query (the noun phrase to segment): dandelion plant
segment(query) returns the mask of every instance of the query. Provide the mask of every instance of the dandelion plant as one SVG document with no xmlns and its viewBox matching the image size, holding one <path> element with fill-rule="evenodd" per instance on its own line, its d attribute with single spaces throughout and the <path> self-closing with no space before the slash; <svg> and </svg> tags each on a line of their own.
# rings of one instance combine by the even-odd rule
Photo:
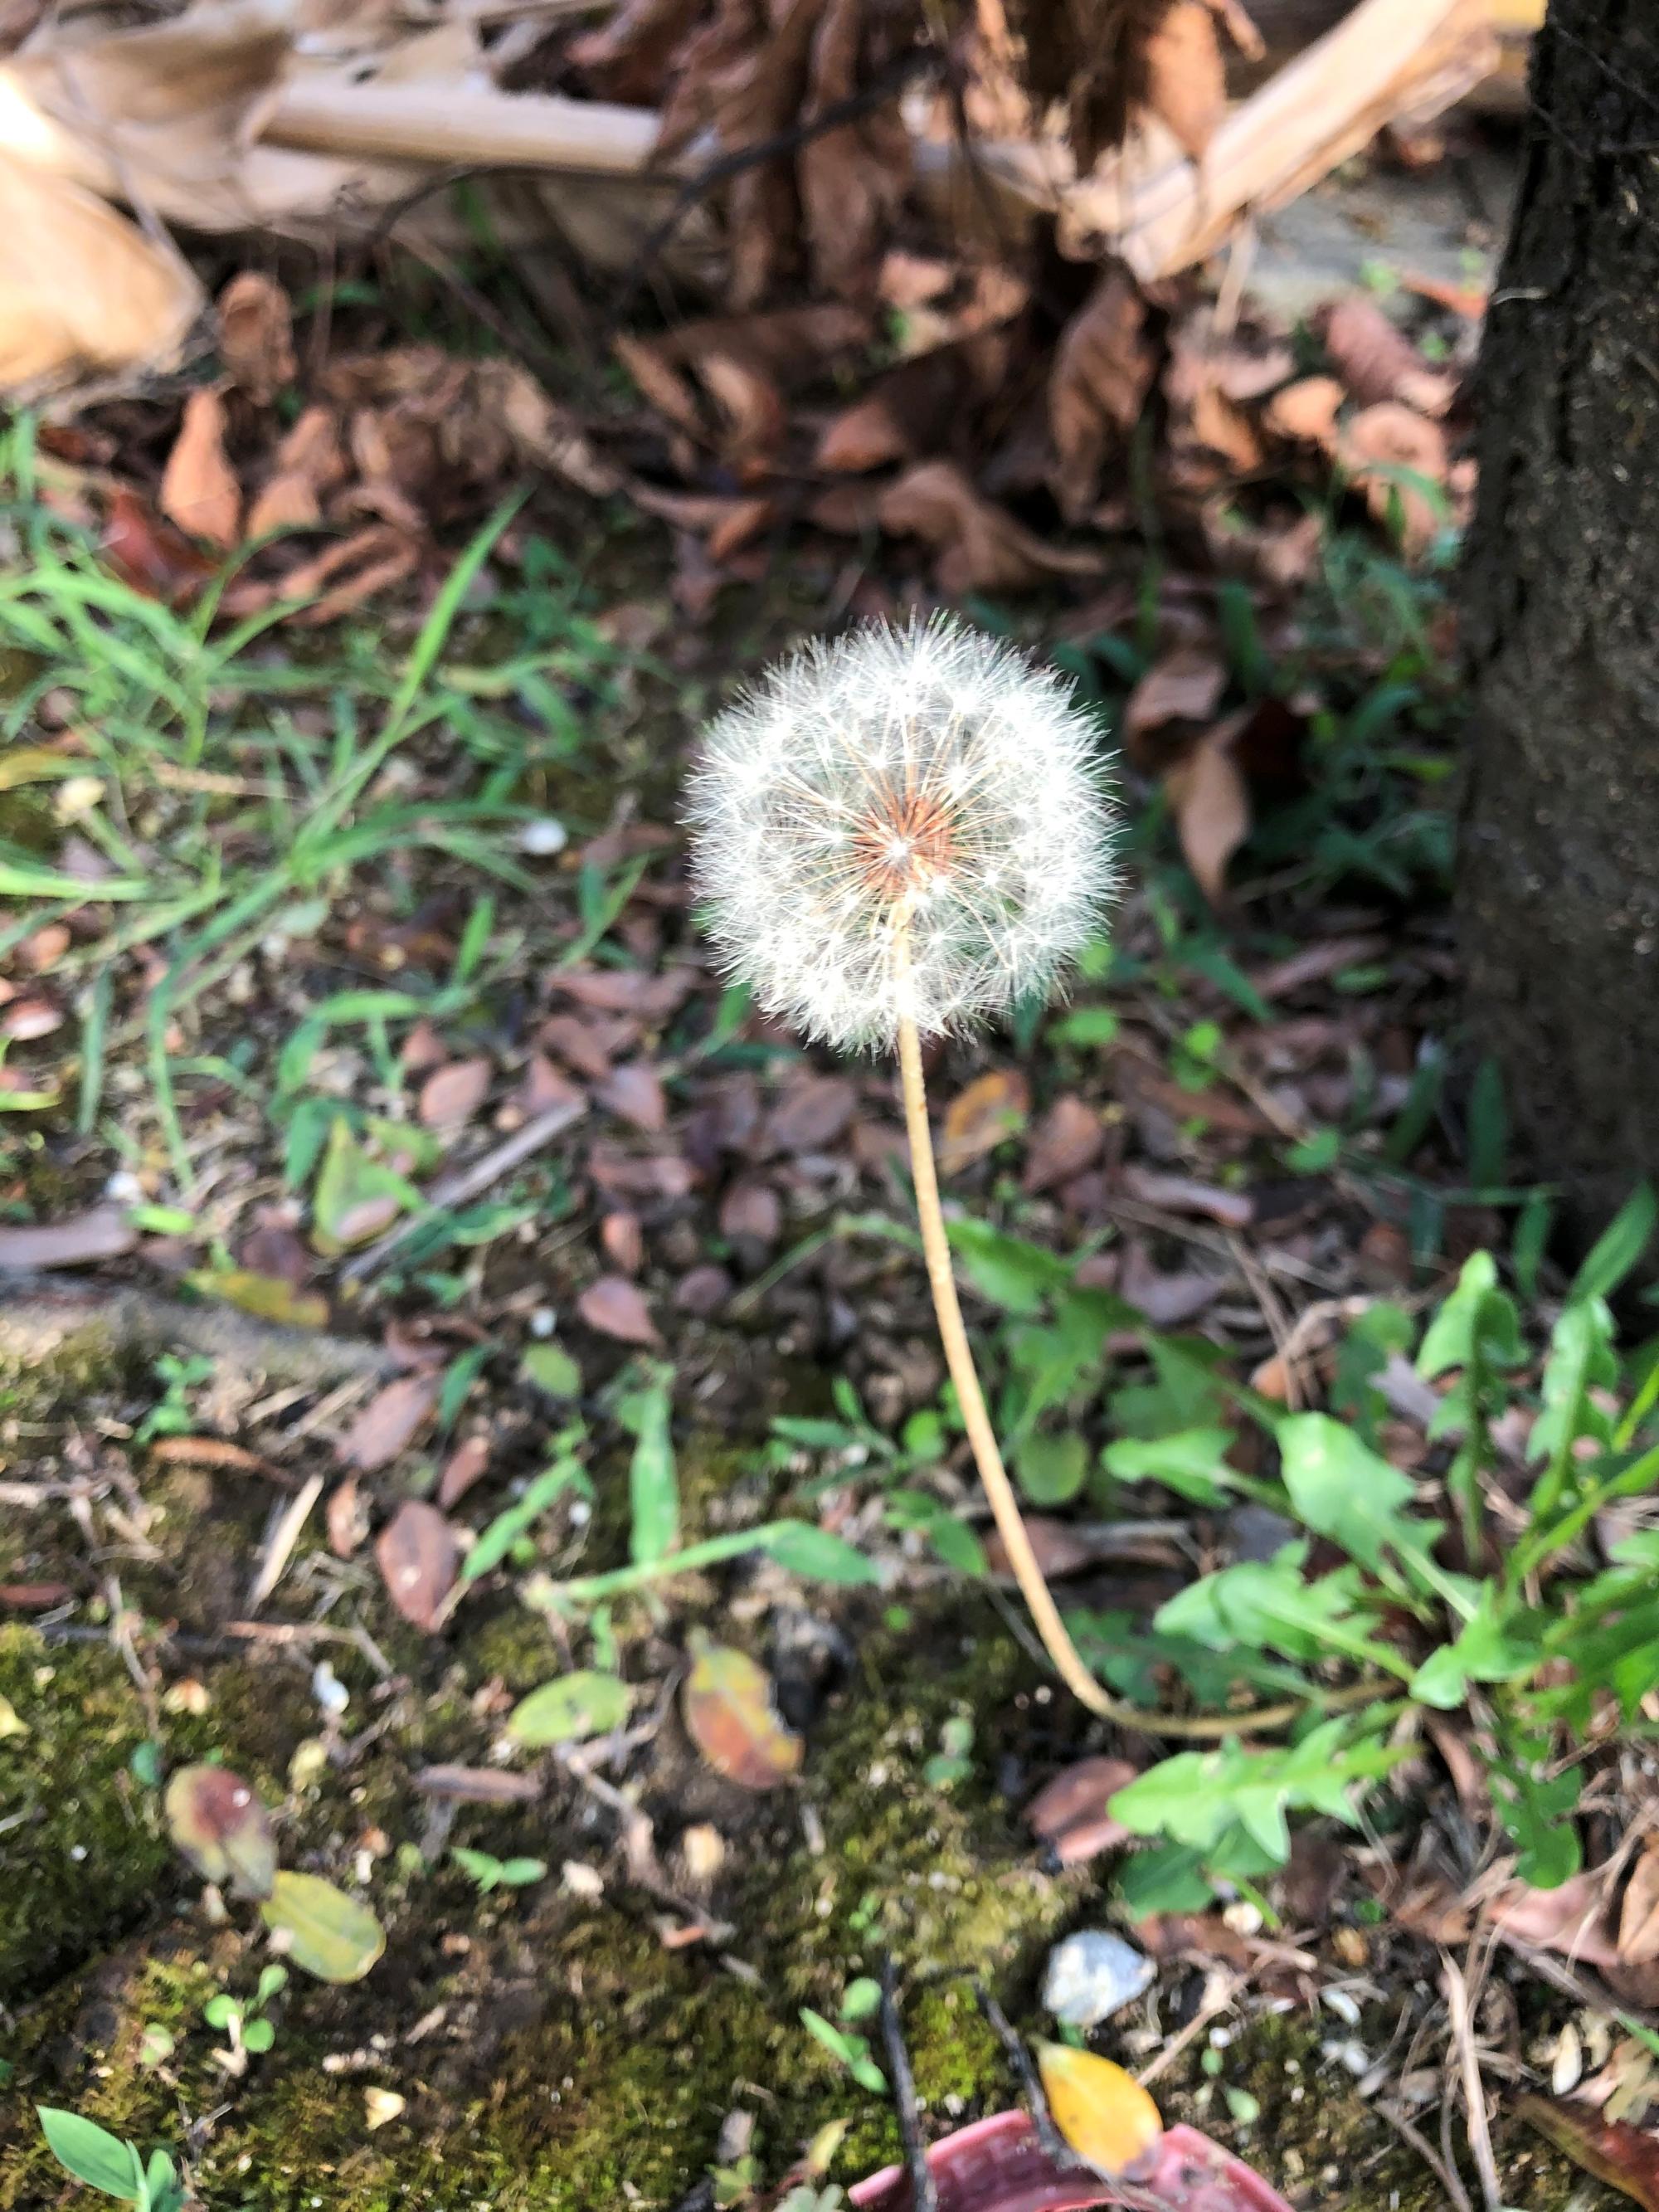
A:
<svg viewBox="0 0 1659 2212">
<path fill-rule="evenodd" d="M 695 873 L 720 961 L 765 1007 L 830 1046 L 896 1053 L 924 1253 L 940 1337 L 974 1456 L 1008 1559 L 1043 1644 L 1066 1686 L 1097 1713 L 1121 1713 L 1079 1658 L 1035 1556 L 996 1441 L 958 1304 L 938 1183 L 923 1071 L 923 1039 L 965 1033 L 1022 1000 L 1046 994 L 1096 930 L 1115 890 L 1114 811 L 1097 761 L 1093 728 L 1061 681 L 1007 646 L 945 618 L 907 628 L 869 627 L 831 645 L 811 644 L 778 665 L 711 726 L 690 787 Z"/>
</svg>

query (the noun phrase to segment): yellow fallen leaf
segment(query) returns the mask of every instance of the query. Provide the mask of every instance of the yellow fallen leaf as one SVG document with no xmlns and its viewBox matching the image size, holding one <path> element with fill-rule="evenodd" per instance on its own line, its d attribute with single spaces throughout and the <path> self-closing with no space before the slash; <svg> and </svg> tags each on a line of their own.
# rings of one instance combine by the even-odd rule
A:
<svg viewBox="0 0 1659 2212">
<path fill-rule="evenodd" d="M 1102 2174 L 1113 2178 L 1128 2174 L 1155 2152 L 1164 2132 L 1160 2113 L 1150 2094 L 1120 2066 L 1089 2052 L 1044 2041 L 1037 2045 L 1037 2066 L 1055 2124 L 1071 2148 Z"/>
</svg>

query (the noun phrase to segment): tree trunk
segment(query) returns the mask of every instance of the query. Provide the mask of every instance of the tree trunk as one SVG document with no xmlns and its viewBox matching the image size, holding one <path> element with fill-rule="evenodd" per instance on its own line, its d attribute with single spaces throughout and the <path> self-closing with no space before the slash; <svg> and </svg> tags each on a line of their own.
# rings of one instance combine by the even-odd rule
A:
<svg viewBox="0 0 1659 2212">
<path fill-rule="evenodd" d="M 1503 1068 L 1514 1124 L 1533 1170 L 1566 1184 L 1583 1219 L 1605 1212 L 1644 1174 L 1659 1177 L 1659 12 L 1652 0 L 1553 0 L 1534 58 L 1529 150 L 1507 254 L 1490 306 L 1479 386 L 1480 490 L 1463 583 L 1473 714 L 1460 863 L 1459 899 L 1474 1031 Z"/>
</svg>

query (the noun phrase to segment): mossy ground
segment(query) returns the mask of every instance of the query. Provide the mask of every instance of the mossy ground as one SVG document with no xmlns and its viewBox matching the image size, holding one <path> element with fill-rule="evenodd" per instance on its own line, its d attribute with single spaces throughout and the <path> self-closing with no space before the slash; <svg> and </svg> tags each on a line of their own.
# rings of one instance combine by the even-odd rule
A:
<svg viewBox="0 0 1659 2212">
<path fill-rule="evenodd" d="M 346 1646 L 327 1650 L 353 1698 L 329 1761 L 297 1792 L 289 1780 L 295 1748 L 325 1732 L 309 1679 L 315 1653 L 209 1647 L 204 1633 L 242 1588 L 267 1501 L 182 1470 L 145 1484 L 168 1560 L 125 1570 L 128 1600 L 204 1634 L 190 1694 L 152 1714 L 109 1644 L 53 1641 L 25 1626 L 0 1631 L 0 1688 L 27 1730 L 0 1741 L 0 2055 L 13 2069 L 0 2115 L 0 2212 L 27 2212 L 71 2200 L 32 2119 L 36 2101 L 73 2106 L 140 2142 L 183 2152 L 204 2204 L 230 2212 L 570 2212 L 669 2205 L 709 2166 L 722 2117 L 737 2104 L 755 2112 L 762 2168 L 776 2176 L 827 2120 L 850 2120 L 833 2172 L 848 2181 L 897 2154 L 890 2108 L 859 2089 L 799 2024 L 803 2004 L 834 2016 L 847 1982 L 890 1953 L 907 1978 L 906 2030 L 923 2106 L 943 2124 L 1009 2102 L 1014 2090 L 963 1975 L 979 1975 L 1028 2023 L 1042 1954 L 1057 1932 L 1102 1912 L 1095 1876 L 1042 1874 L 998 1782 L 1012 1760 L 1064 1757 L 1073 1726 L 988 1606 L 940 1600 L 895 1628 L 870 1607 L 845 1619 L 854 1662 L 816 1723 L 800 1788 L 750 1796 L 710 1775 L 668 1721 L 653 1747 L 643 1797 L 666 1862 L 684 1824 L 712 1820 L 731 1849 L 707 1905 L 732 1933 L 684 1949 L 664 1943 L 672 1921 L 616 1870 L 613 1819 L 561 1779 L 532 1808 L 462 1808 L 447 1840 L 548 1861 L 544 1883 L 483 1898 L 447 1857 L 411 1772 L 430 1759 L 483 1759 L 500 1711 L 557 1665 L 547 1624 L 510 1603 L 462 1617 L 446 1645 L 375 1620 L 398 1674 L 387 1683 Z M 283 1860 L 366 1891 L 388 1929 L 387 1954 L 362 1984 L 334 1990 L 297 1976 L 272 2008 L 276 2042 L 240 2080 L 225 2077 L 201 2007 L 216 1989 L 249 1995 L 265 1954 L 247 1905 L 216 1919 L 167 1838 L 144 1753 L 159 1728 L 163 1764 L 217 1755 L 253 1781 L 276 1813 Z M 1160 2094 L 1165 2108 L 1237 2144 L 1301 2203 L 1428 2212 L 1439 2191 L 1321 2050 L 1322 2026 L 1305 2013 L 1255 2015 L 1207 2077 L 1198 2045 Z M 1565 2204 L 1575 2179 L 1517 2130 L 1502 2136 L 1511 2203 Z M 923 1778 L 947 1719 L 961 1714 L 976 1728 L 970 1774 L 948 1789 Z M 52 1566 L 50 1534 L 13 1523 L 0 1550 L 6 1574 L 44 1577 Z M 62 1434 L 64 1376 L 30 1384 L 30 1432 Z M 124 1383 L 76 1370 L 67 1387 L 82 1419 Z M 371 2130 L 365 2090 L 394 2090 L 407 2102 L 390 2124 Z M 568 1861 L 607 1869 L 598 1899 L 560 1881 Z M 1241 2132 L 1221 2092 L 1248 2090 L 1261 2117 Z M 141 2062 L 149 2027 L 175 2039 L 162 2063 Z M 617 1618 L 625 1639 L 655 1632 L 645 1607 Z"/>
</svg>

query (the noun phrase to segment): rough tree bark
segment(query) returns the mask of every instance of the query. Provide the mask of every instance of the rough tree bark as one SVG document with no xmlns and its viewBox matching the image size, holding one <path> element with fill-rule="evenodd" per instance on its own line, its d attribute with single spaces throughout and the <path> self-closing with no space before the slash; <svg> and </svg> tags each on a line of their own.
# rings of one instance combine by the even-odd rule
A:
<svg viewBox="0 0 1659 2212">
<path fill-rule="evenodd" d="M 1653 0 L 1553 0 L 1534 57 L 1528 151 L 1509 248 L 1491 301 L 1479 386 L 1480 490 L 1463 583 L 1474 716 L 1461 849 L 1459 896 L 1473 1028 L 1504 1070 L 1515 1124 L 1534 1168 L 1567 1183 L 1584 1220 L 1607 1212 L 1641 1175 L 1659 1176 L 1659 9 Z"/>
</svg>

